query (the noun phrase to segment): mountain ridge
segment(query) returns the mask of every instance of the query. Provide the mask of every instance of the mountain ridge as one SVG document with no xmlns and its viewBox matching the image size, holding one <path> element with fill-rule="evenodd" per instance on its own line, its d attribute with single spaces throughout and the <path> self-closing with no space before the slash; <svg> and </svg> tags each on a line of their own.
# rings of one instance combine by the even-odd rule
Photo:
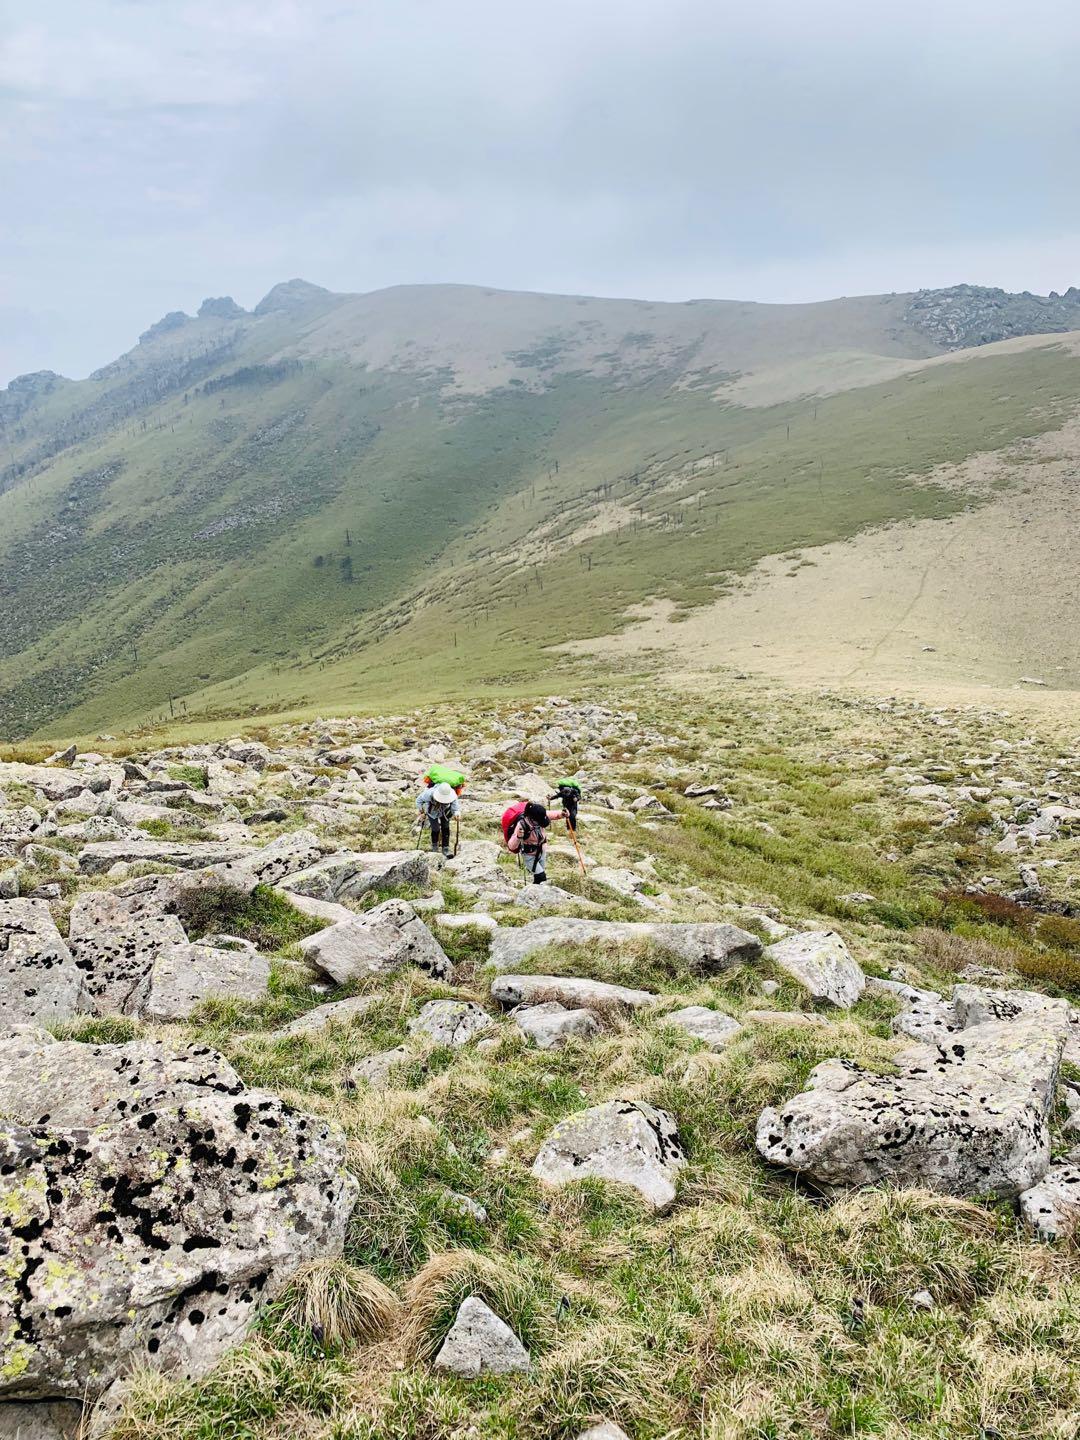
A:
<svg viewBox="0 0 1080 1440">
<path fill-rule="evenodd" d="M 339 690 L 343 697 L 411 684 L 527 684 L 538 666 L 576 673 L 550 646 L 619 629 L 635 602 L 666 597 L 679 615 L 711 601 L 764 555 L 841 539 L 887 521 L 948 516 L 985 499 L 933 483 L 934 468 L 1059 428 L 1080 401 L 1080 366 L 1058 327 L 1080 312 L 1080 292 L 1038 298 L 973 287 L 776 306 L 734 301 L 659 302 L 537 295 L 465 286 L 406 286 L 342 296 L 297 279 L 275 286 L 249 313 L 222 295 L 151 325 L 134 348 L 80 382 L 40 372 L 0 390 L 0 603 L 9 621 L 0 640 L 0 739 L 57 727 L 136 725 L 167 704 L 203 709 L 297 707 Z"/>
</svg>

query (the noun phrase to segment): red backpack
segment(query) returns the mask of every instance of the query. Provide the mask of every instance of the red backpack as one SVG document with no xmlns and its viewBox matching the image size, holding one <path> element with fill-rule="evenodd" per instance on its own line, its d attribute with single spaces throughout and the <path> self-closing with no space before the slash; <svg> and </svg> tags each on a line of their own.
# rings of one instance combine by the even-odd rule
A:
<svg viewBox="0 0 1080 1440">
<path fill-rule="evenodd" d="M 501 823 L 504 842 L 508 842 L 515 823 L 524 812 L 526 807 L 526 802 L 522 801 L 512 805 L 505 810 L 501 818 Z"/>
</svg>

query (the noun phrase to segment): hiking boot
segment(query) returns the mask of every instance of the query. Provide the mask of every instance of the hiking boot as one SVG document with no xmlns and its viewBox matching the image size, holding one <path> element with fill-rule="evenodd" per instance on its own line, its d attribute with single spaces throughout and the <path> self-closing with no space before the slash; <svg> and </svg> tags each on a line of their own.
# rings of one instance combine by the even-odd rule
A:
<svg viewBox="0 0 1080 1440">
<path fill-rule="evenodd" d="M 444 846 L 441 852 L 443 856 L 447 858 L 451 858 L 452 854 L 450 847 Z"/>
<path fill-rule="evenodd" d="M 547 882 L 547 878 L 546 874 L 534 874 L 534 884 L 539 885 Z"/>
</svg>

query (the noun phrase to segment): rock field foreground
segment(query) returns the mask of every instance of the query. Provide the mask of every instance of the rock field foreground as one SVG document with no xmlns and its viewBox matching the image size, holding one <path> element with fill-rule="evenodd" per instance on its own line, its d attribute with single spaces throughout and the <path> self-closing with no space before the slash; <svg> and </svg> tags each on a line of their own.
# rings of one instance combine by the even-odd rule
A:
<svg viewBox="0 0 1080 1440">
<path fill-rule="evenodd" d="M 785 912 L 763 897 L 710 893 L 649 853 L 678 831 L 736 807 L 706 763 L 687 776 L 678 736 L 607 707 L 554 700 L 491 723 L 478 739 L 429 738 L 407 722 L 325 721 L 245 739 L 124 755 L 65 752 L 46 763 L 0 765 L 0 1434 L 65 1435 L 86 1401 L 104 1435 L 136 1370 L 195 1380 L 206 1375 L 311 1263 L 338 1260 L 369 1200 L 333 1105 L 378 1107 L 463 1054 L 498 1061 L 516 1047 L 585 1056 L 625 1032 L 685 1047 L 688 1062 L 721 1064 L 760 1034 L 810 1036 L 823 1058 L 744 1128 L 743 1145 L 766 1177 L 833 1199 L 861 1187 L 893 1187 L 1012 1207 L 1022 1233 L 1067 1244 L 1080 1229 L 1080 1013 L 1069 1000 L 986 966 L 930 989 L 917 965 L 881 962 L 869 895 L 843 897 L 851 920 Z M 697 1117 L 653 1104 L 636 1078 L 617 1093 L 607 1084 L 489 1158 L 537 1181 L 539 1202 L 580 1181 L 620 1187 L 655 1224 L 690 1198 Z M 1034 782 L 1010 777 L 1010 751 L 1004 747 L 943 782 L 912 765 L 880 766 L 894 795 L 932 838 L 979 804 L 991 853 L 1025 863 L 1011 906 L 1068 920 L 1054 868 L 1038 868 L 1039 856 L 1080 828 L 1076 767 Z M 499 843 L 498 814 L 516 796 L 544 797 L 566 769 L 579 772 L 586 792 L 580 831 L 591 862 L 583 883 L 564 833 L 553 836 L 553 884 L 528 888 Z M 317 1112 L 253 1082 L 198 1034 L 208 1016 L 285 1053 L 349 1032 L 362 1053 L 320 1076 Z M 530 1373 L 530 1351 L 487 1296 L 468 1294 L 446 1321 L 431 1362 L 436 1373 L 461 1377 Z M 412 799 L 426 762 L 453 759 L 469 772 L 460 847 L 451 860 L 414 845 Z M 870 1005 L 887 1018 L 875 1055 L 828 1054 Z M 363 1041 L 393 985 L 415 988 L 390 1046 Z M 625 777 L 646 757 L 662 782 L 652 788 Z M 263 1019 L 287 992 L 297 1013 L 277 1024 Z M 989 875 L 969 887 L 976 897 L 1004 893 Z M 465 1194 L 457 1198 L 478 1227 L 485 1207 Z M 592 1433 L 619 1433 L 613 1416 L 596 1415 Z"/>
</svg>

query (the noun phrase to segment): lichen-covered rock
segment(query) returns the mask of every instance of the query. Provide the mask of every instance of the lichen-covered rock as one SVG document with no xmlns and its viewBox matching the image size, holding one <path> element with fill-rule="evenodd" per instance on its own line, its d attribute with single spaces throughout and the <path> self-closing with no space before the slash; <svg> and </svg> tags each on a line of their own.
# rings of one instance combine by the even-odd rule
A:
<svg viewBox="0 0 1080 1440">
<path fill-rule="evenodd" d="M 614 922 L 568 917 L 545 917 L 516 928 L 501 928 L 493 935 L 489 962 L 499 971 L 511 970 L 536 950 L 548 945 L 615 944 L 645 942 L 678 959 L 694 974 L 713 974 L 761 955 L 761 943 L 756 937 L 732 925 L 718 923 L 700 924 L 679 924 L 636 922 Z"/>
<path fill-rule="evenodd" d="M 491 1028 L 493 1022 L 487 1012 L 474 1002 L 449 999 L 440 999 L 426 1003 L 417 1016 L 408 1023 L 409 1033 L 426 1036 L 433 1044 L 457 1048 L 466 1044 L 477 1035 Z"/>
<path fill-rule="evenodd" d="M 0 1044 L 0 1399 L 92 1398 L 137 1365 L 194 1377 L 203 1374 L 241 1337 L 261 1304 L 276 1294 L 304 1261 L 339 1254 L 357 1186 L 343 1169 L 344 1139 L 331 1125 L 293 1111 L 275 1095 L 246 1088 L 222 1057 L 204 1046 L 173 1050 L 149 1041 L 111 1047 L 59 1042 L 25 1031 Z"/>
<path fill-rule="evenodd" d="M 350 1069 L 346 1077 L 346 1088 L 353 1088 L 358 1084 L 364 1084 L 375 1090 L 389 1089 L 391 1079 L 396 1066 L 408 1059 L 411 1053 L 407 1046 L 402 1045 L 367 1056 Z"/>
<path fill-rule="evenodd" d="M 623 1009 L 634 1010 L 656 1003 L 656 993 L 578 977 L 538 975 L 499 975 L 492 980 L 490 993 L 493 1000 L 508 1008 L 524 1005 L 534 1005 L 555 1001 L 570 1008 L 584 1008 L 602 1011 Z"/>
<path fill-rule="evenodd" d="M 275 885 L 289 875 L 301 871 L 319 860 L 322 848 L 316 836 L 310 830 L 297 830 L 279 836 L 244 860 L 244 864 L 262 884 Z"/>
<path fill-rule="evenodd" d="M 1023 1192 L 1019 1197 L 1019 1209 L 1021 1217 L 1028 1229 L 1041 1239 L 1053 1241 L 1070 1237 L 1080 1233 L 1080 1148 L 1076 1148 L 1065 1158 L 1050 1165 L 1037 1185 Z"/>
<path fill-rule="evenodd" d="M 531 1367 L 530 1355 L 513 1331 L 477 1296 L 470 1296 L 460 1305 L 454 1322 L 434 1360 L 434 1369 L 469 1379 L 485 1374 L 527 1373 Z"/>
<path fill-rule="evenodd" d="M 130 1012 L 158 1021 L 172 1021 L 187 1018 L 199 1005 L 212 998 L 227 998 L 256 1004 L 267 997 L 271 966 L 265 957 L 247 950 L 221 949 L 206 944 L 186 942 L 163 947 L 157 952 L 142 988 L 131 997 Z"/>
<path fill-rule="evenodd" d="M 1066 1025 L 1065 1060 L 1080 1065 L 1080 1011 L 1066 1000 L 1047 996 L 1039 992 L 1016 990 L 995 990 L 968 984 L 960 984 L 953 988 L 952 1007 L 963 1029 L 994 1021 L 1005 1022 L 1023 1017 L 1037 1020 L 1042 1017 L 1054 1029 L 1062 1022 Z"/>
<path fill-rule="evenodd" d="M 740 1023 L 722 1012 L 695 1004 L 663 1016 L 663 1024 L 680 1028 L 694 1038 L 704 1042 L 711 1050 L 720 1050 L 732 1041 L 743 1029 Z"/>
<path fill-rule="evenodd" d="M 847 1061 L 829 1060 L 813 1069 L 806 1090 L 781 1106 L 764 1110 L 757 1126 L 757 1149 L 767 1161 L 808 1175 L 826 1189 L 884 1183 L 922 1187 L 959 1196 L 990 1194 L 1013 1198 L 1036 1183 L 1045 1174 L 1050 1158 L 1049 1116 L 1053 1103 L 1064 1032 L 1030 1020 L 980 1025 L 949 1038 L 937 1046 L 914 1046 L 897 1057 L 898 1075 L 877 1075 Z"/>
<path fill-rule="evenodd" d="M 830 931 L 809 931 L 787 937 L 769 946 L 765 953 L 769 959 L 793 978 L 815 999 L 840 1008 L 849 1008 L 861 997 L 867 980 L 839 935 Z"/>
<path fill-rule="evenodd" d="M 37 1021 L 45 1023 L 67 1019 L 90 1008 L 82 972 L 77 966 L 69 948 L 60 935 L 46 901 L 31 899 L 0 900 L 0 1023 L 6 1025 Z"/>
<path fill-rule="evenodd" d="M 187 943 L 187 937 L 178 917 L 166 914 L 137 913 L 131 902 L 108 891 L 93 891 L 79 897 L 72 908 L 69 925 L 69 944 L 76 964 L 82 972 L 95 1009 L 100 1014 L 128 1013 L 134 995 L 145 982 L 156 955 L 164 947 Z"/>
<path fill-rule="evenodd" d="M 578 1112 L 556 1125 L 542 1146 L 532 1166 L 533 1176 L 549 1184 L 562 1185 L 590 1177 L 623 1183 L 635 1189 L 656 1212 L 667 1210 L 675 1200 L 675 1180 L 686 1161 L 673 1116 L 644 1102 L 616 1100 Z"/>
<path fill-rule="evenodd" d="M 347 921 L 332 925 L 301 942 L 301 948 L 307 957 L 340 984 L 348 984 L 366 975 L 392 973 L 412 963 L 437 979 L 449 978 L 452 966 L 445 952 L 423 922 L 406 901 L 391 899 Z"/>
</svg>

